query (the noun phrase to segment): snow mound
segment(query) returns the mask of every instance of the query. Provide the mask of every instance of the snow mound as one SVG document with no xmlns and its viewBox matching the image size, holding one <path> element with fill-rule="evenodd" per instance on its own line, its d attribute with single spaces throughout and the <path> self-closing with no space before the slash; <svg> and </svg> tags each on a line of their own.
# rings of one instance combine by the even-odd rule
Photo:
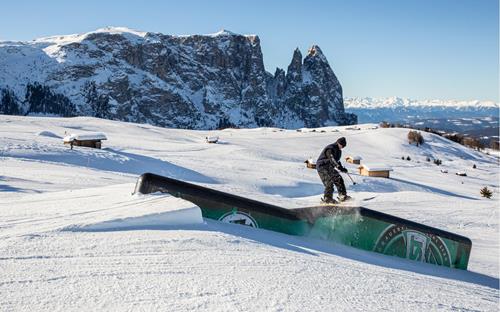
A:
<svg viewBox="0 0 500 312">
<path fill-rule="evenodd" d="M 54 138 L 61 139 L 62 137 L 50 131 L 41 131 L 36 133 L 37 136 L 41 136 Z"/>
<path fill-rule="evenodd" d="M 203 222 L 201 211 L 197 206 L 192 205 L 192 207 L 183 208 L 175 207 L 175 206 L 165 208 L 170 211 L 146 215 L 142 216 L 111 220 L 84 226 L 74 226 L 66 228 L 65 230 L 78 231 L 108 231 L 131 230 L 158 229 L 175 226 L 198 224 L 204 223 Z"/>
</svg>

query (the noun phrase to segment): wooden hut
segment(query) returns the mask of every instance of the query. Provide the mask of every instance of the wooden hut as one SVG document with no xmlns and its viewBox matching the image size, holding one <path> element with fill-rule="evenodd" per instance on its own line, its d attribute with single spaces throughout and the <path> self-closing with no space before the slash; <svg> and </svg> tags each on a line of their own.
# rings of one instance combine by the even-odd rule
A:
<svg viewBox="0 0 500 312">
<path fill-rule="evenodd" d="M 206 142 L 209 143 L 217 143 L 219 141 L 219 137 L 217 136 L 207 136 L 206 138 Z"/>
<path fill-rule="evenodd" d="M 376 177 L 380 177 L 389 178 L 389 172 L 394 170 L 390 168 L 385 166 L 377 165 L 371 165 L 369 166 L 364 164 L 358 167 L 360 175 L 367 176 Z"/>
<path fill-rule="evenodd" d="M 80 146 L 94 148 L 102 148 L 102 140 L 108 140 L 104 133 L 86 133 L 84 134 L 71 134 L 63 138 L 64 145 L 70 145 L 72 149 L 74 146 Z"/>
<path fill-rule="evenodd" d="M 362 159 L 360 156 L 348 156 L 345 158 L 346 162 L 353 164 L 360 164 L 360 163 Z"/>
<path fill-rule="evenodd" d="M 305 161 L 303 162 L 306 163 L 306 167 L 312 169 L 316 169 L 316 165 L 315 161 L 312 158 L 308 159 Z"/>
</svg>

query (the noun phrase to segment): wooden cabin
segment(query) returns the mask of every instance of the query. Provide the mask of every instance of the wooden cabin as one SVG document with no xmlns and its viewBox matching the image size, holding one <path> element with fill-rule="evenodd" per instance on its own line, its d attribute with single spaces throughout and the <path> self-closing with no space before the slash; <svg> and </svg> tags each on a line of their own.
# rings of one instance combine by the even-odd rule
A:
<svg viewBox="0 0 500 312">
<path fill-rule="evenodd" d="M 207 136 L 206 138 L 206 142 L 209 143 L 217 143 L 219 141 L 219 137 L 217 136 Z"/>
<path fill-rule="evenodd" d="M 312 169 L 316 169 L 316 165 L 315 161 L 312 158 L 308 159 L 305 161 L 303 162 L 306 163 L 306 167 Z"/>
<path fill-rule="evenodd" d="M 94 148 L 102 148 L 102 140 L 108 140 L 104 133 L 86 133 L 84 134 L 71 134 L 64 137 L 63 141 L 65 145 L 70 145 L 72 149 L 74 146 L 80 146 Z"/>
<path fill-rule="evenodd" d="M 360 163 L 362 159 L 360 156 L 348 156 L 345 158 L 346 162 L 353 164 L 360 164 Z"/>
<path fill-rule="evenodd" d="M 358 167 L 359 173 L 359 174 L 364 176 L 379 177 L 389 178 L 389 172 L 394 170 L 391 169 L 391 168 L 383 166 L 378 165 L 372 166 L 374 165 L 367 166 L 369 165 L 362 165 Z"/>
</svg>

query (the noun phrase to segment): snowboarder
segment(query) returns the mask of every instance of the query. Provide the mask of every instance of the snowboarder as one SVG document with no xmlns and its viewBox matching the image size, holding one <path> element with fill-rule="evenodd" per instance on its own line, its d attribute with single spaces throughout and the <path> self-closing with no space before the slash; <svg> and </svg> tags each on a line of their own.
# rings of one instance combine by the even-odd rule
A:
<svg viewBox="0 0 500 312">
<path fill-rule="evenodd" d="M 323 203 L 332 204 L 337 202 L 333 198 L 334 185 L 336 186 L 338 193 L 338 198 L 340 202 L 350 199 L 346 192 L 346 188 L 343 179 L 337 170 L 347 173 L 347 169 L 341 165 L 340 161 L 341 155 L 341 151 L 346 145 L 346 139 L 341 136 L 336 142 L 325 147 L 321 153 L 316 163 L 316 168 L 324 186 L 325 186 L 323 199 L 321 199 Z"/>
</svg>

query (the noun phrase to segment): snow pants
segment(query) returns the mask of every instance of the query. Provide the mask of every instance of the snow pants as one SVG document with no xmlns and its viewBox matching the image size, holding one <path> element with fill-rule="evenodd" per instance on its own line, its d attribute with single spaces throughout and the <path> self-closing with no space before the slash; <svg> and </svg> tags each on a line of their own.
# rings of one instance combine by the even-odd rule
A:
<svg viewBox="0 0 500 312">
<path fill-rule="evenodd" d="M 317 170 L 322 182 L 325 187 L 324 192 L 324 198 L 333 198 L 334 184 L 337 189 L 339 195 L 346 195 L 346 189 L 343 178 L 342 178 L 337 170 L 333 166 L 329 165 L 322 166 L 318 167 L 317 166 Z"/>
</svg>

